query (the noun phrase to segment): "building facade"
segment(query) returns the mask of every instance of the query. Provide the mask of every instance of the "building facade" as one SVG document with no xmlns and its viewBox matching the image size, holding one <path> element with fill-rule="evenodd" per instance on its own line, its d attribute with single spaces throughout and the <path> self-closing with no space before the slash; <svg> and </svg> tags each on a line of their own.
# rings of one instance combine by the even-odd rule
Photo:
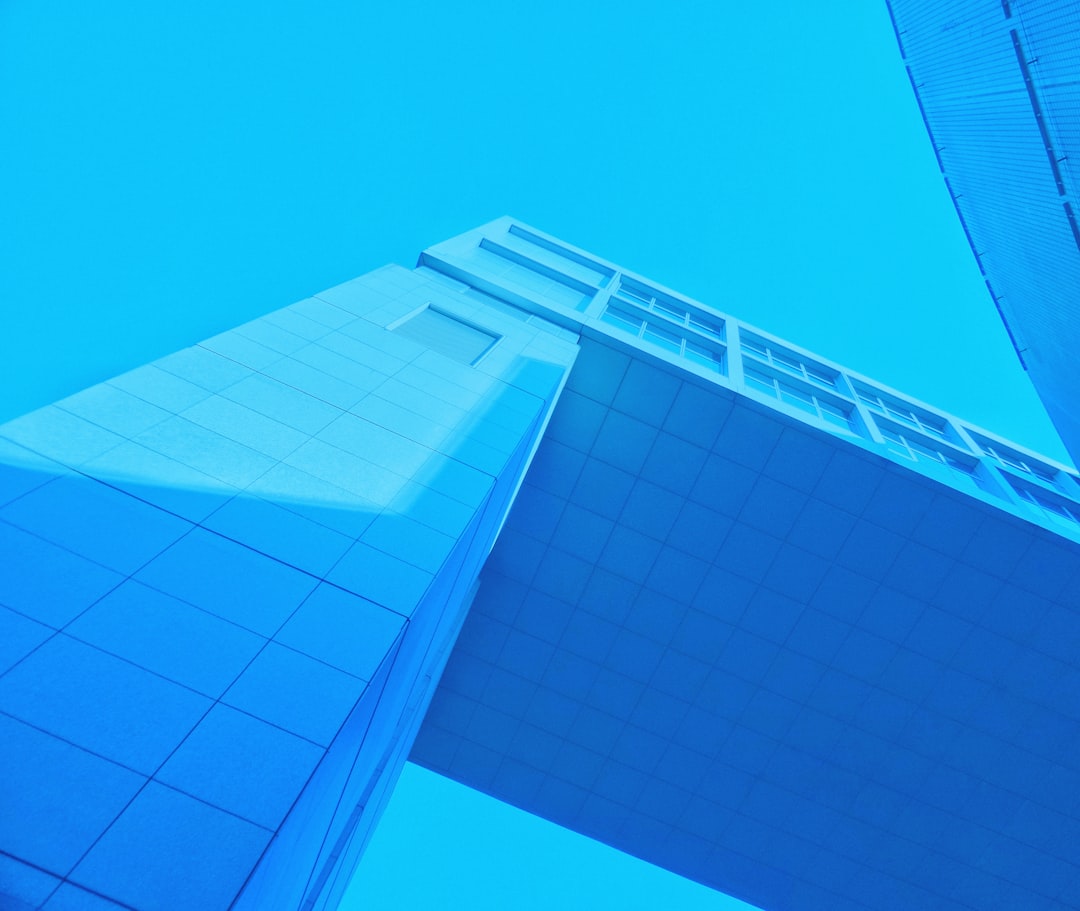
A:
<svg viewBox="0 0 1080 911">
<path fill-rule="evenodd" d="M 1080 363 L 1075 354 L 1080 340 L 1080 92 L 1080 3 L 1055 0 L 969 0 L 932 4 L 900 0 L 887 0 L 905 65 L 947 187 L 988 288 L 1023 363 L 1073 459 L 1080 464 Z"/>
<path fill-rule="evenodd" d="M 406 757 L 551 819 L 768 909 L 1069 908 L 1080 893 L 1080 869 L 1066 846 L 1080 842 L 1080 484 L 1069 469 L 506 217 L 424 251 L 414 269 L 388 266 L 1 426 L 0 752 L 5 788 L 0 824 L 0 895 L 10 908 L 334 908 Z"/>
</svg>

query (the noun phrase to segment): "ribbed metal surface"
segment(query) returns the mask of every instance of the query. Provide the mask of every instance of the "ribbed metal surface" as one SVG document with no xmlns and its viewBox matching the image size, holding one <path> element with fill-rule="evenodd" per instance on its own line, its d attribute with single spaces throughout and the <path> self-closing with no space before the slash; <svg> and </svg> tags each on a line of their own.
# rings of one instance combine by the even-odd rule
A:
<svg viewBox="0 0 1080 911">
<path fill-rule="evenodd" d="M 908 71 L 950 191 L 974 251 L 1020 355 L 1074 459 L 1080 459 L 1080 422 L 1075 405 L 1080 396 L 1080 240 L 1074 215 L 1080 208 L 1080 1 L 1041 0 L 935 0 L 890 0 L 889 4 Z"/>
</svg>

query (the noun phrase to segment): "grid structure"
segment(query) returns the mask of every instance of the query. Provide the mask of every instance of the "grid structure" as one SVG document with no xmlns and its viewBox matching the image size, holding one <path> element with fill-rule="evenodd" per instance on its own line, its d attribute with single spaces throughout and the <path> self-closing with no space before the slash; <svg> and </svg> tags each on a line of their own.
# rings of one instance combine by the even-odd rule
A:
<svg viewBox="0 0 1080 911">
<path fill-rule="evenodd" d="M 1080 836 L 1078 743 L 1080 538 L 1072 521 L 1078 490 L 1073 472 L 730 317 L 615 268 L 587 306 L 543 311 L 580 328 L 582 349 L 540 448 L 481 579 L 481 587 L 412 754 L 415 760 L 510 802 L 768 909 L 1065 909 L 1080 892 L 1080 870 L 1066 846 Z M 425 262 L 480 286 L 488 279 L 482 264 L 457 240 L 427 251 Z M 723 346 L 723 358 L 702 365 L 685 356 L 689 338 Z M 514 304 L 527 310 L 538 303 L 522 293 Z"/>
<path fill-rule="evenodd" d="M 720 393 L 594 342 L 587 343 L 482 579 L 481 588 L 412 755 L 419 762 L 489 793 L 767 909 L 1070 908 L 1080 874 L 1068 847 L 1080 833 L 1076 744 L 1080 671 L 1075 667 L 1080 548 L 1041 527 L 734 395 Z"/>
<path fill-rule="evenodd" d="M 1074 470 L 1016 446 L 984 430 L 830 362 L 703 303 L 693 300 L 547 237 L 542 246 L 524 238 L 543 238 L 539 233 L 504 219 L 428 249 L 421 257 L 422 267 L 455 279 L 462 288 L 483 289 L 487 298 L 528 317 L 554 320 L 577 333 L 599 334 L 624 350 L 648 352 L 672 367 L 774 406 L 785 413 L 846 438 L 966 492 L 987 498 L 1013 513 L 1080 539 L 1080 524 L 1069 521 L 1080 503 L 1080 483 Z M 560 280 L 588 300 L 563 303 L 563 296 L 545 297 L 547 284 L 518 283 L 501 268 L 493 270 L 484 250 L 514 236 L 522 260 L 527 246 L 543 265 L 546 283 Z M 1063 508 L 1047 510 L 1033 501 L 1028 489 Z M 568 273 L 571 264 L 577 268 L 573 280 Z M 583 282 L 591 274 L 592 285 Z"/>
<path fill-rule="evenodd" d="M 488 792 L 769 909 L 1066 909 L 1080 892 L 1080 869 L 1066 847 L 1080 842 L 1080 489 L 1073 471 L 507 218 L 425 250 L 415 270 L 386 267 L 0 427 L 0 770 L 7 785 L 0 823 L 0 903 L 17 908 L 333 908 L 407 755 Z"/>
<path fill-rule="evenodd" d="M 408 748 L 486 555 L 576 349 L 555 330 L 490 313 L 480 333 L 468 319 L 477 304 L 416 273 L 392 266 L 179 352 L 0 427 L 0 773 L 5 781 L 0 826 L 0 907 L 199 908 L 334 907 Z M 497 339 L 499 351 L 479 361 Z"/>
</svg>

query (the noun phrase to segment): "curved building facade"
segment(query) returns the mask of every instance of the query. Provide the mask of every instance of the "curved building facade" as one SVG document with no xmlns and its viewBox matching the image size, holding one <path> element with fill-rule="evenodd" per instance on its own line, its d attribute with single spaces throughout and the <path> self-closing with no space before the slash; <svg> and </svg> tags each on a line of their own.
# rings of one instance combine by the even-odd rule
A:
<svg viewBox="0 0 1080 911">
<path fill-rule="evenodd" d="M 954 0 L 930 4 L 916 0 L 887 0 L 906 67 L 947 186 L 992 297 L 1008 329 L 1016 349 L 1075 463 L 1080 461 L 1080 183 L 1080 4 L 1072 0 Z"/>
</svg>

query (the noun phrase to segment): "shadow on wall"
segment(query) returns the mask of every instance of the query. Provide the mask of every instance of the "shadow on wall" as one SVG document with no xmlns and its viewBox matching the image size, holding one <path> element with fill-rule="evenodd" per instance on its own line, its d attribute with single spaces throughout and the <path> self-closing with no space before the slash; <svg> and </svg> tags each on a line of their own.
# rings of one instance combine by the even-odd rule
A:
<svg viewBox="0 0 1080 911">
<path fill-rule="evenodd" d="M 407 434 L 339 409 L 333 420 L 286 452 L 255 452 L 171 413 L 135 433 L 115 432 L 54 405 L 0 427 L 0 715 L 4 727 L 0 763 L 10 797 L 0 820 L 0 896 L 35 907 L 88 891 L 139 907 L 264 907 L 268 896 L 295 907 L 326 907 L 341 892 L 405 758 L 490 549 L 560 388 L 565 367 L 524 359 L 452 428 L 414 416 Z M 521 390 L 547 386 L 547 398 Z"/>
</svg>

